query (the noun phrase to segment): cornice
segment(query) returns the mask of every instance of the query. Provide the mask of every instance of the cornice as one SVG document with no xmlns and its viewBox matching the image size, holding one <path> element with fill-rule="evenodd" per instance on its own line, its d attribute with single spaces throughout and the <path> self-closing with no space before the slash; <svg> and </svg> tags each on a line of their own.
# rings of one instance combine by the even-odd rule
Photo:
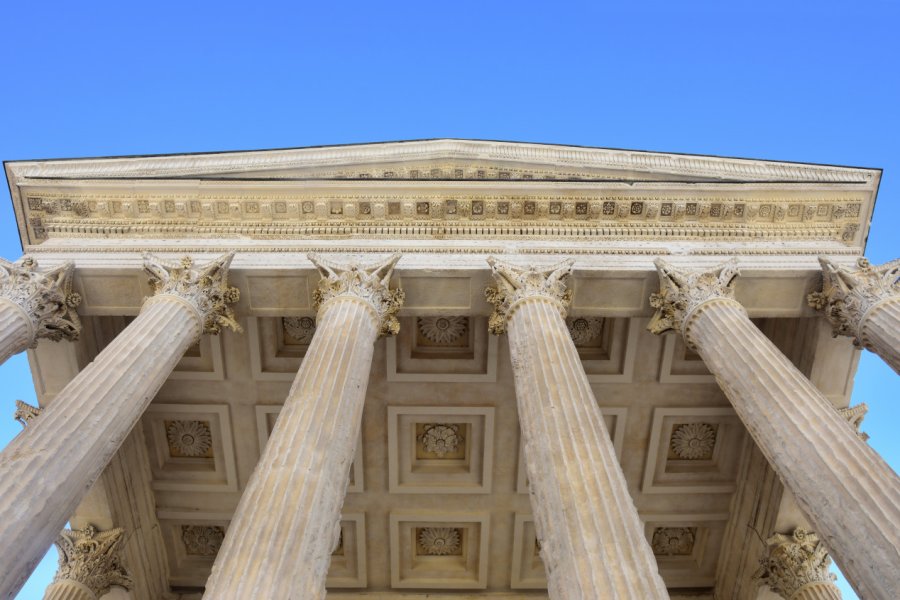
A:
<svg viewBox="0 0 900 600">
<path fill-rule="evenodd" d="M 441 139 L 417 141 L 228 153 L 11 162 L 6 165 L 14 178 L 80 178 L 225 176 L 237 173 L 324 167 L 333 168 L 359 164 L 458 159 L 467 161 L 527 163 L 559 167 L 643 172 L 729 180 L 824 182 L 877 182 L 879 170 L 758 160 L 523 143 Z"/>
</svg>

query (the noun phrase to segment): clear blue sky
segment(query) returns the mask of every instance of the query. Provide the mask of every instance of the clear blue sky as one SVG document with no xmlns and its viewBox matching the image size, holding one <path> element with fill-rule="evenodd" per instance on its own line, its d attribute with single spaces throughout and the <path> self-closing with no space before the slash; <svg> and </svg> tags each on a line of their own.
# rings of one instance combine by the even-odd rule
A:
<svg viewBox="0 0 900 600">
<path fill-rule="evenodd" d="M 8 2 L 3 9 L 0 51 L 4 60 L 5 91 L 0 98 L 0 160 L 230 150 L 441 137 L 518 140 L 816 162 L 884 168 L 884 175 L 866 256 L 876 263 L 900 256 L 896 225 L 900 220 L 900 79 L 898 75 L 900 7 L 884 1 L 620 2 L 632 8 L 615 8 L 604 2 L 482 2 L 308 3 L 147 2 L 142 9 L 129 2 Z M 854 400 L 872 408 L 864 425 L 873 445 L 897 470 L 900 462 L 898 378 L 875 357 L 863 355 Z M 0 369 L 0 447 L 19 429 L 10 418 L 15 398 L 34 400 L 25 357 L 16 357 Z M 16 259 L 21 251 L 6 190 L 0 200 L 0 256 Z M 38 599 L 55 566 L 46 561 L 19 599 Z"/>
</svg>

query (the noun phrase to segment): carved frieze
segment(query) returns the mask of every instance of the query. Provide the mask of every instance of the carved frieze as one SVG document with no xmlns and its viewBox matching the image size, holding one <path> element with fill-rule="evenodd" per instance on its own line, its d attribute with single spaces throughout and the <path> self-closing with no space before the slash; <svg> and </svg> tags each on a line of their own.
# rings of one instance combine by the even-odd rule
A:
<svg viewBox="0 0 900 600">
<path fill-rule="evenodd" d="M 572 292 L 567 286 L 574 260 L 567 259 L 553 265 L 544 267 L 531 266 L 523 267 L 504 262 L 490 256 L 487 261 L 491 268 L 496 285 L 485 290 L 486 299 L 495 307 L 489 321 L 489 330 L 496 335 L 505 333 L 508 320 L 512 317 L 518 303 L 526 299 L 538 297 L 549 301 L 557 306 L 564 319 L 572 298 Z"/>
<path fill-rule="evenodd" d="M 119 552 L 124 540 L 124 532 L 120 527 L 101 532 L 91 525 L 81 530 L 63 530 L 55 543 L 59 552 L 58 569 L 53 579 L 53 583 L 67 580 L 77 582 L 91 590 L 98 598 L 108 592 L 112 586 L 120 586 L 130 590 L 133 584 L 130 577 L 120 561 Z"/>
<path fill-rule="evenodd" d="M 218 334 L 224 326 L 238 332 L 243 331 L 237 322 L 231 305 L 239 301 L 240 295 L 239 289 L 228 285 L 228 271 L 234 253 L 230 252 L 202 266 L 195 266 L 193 260 L 187 256 L 183 257 L 180 262 L 170 262 L 148 254 L 144 254 L 144 270 L 149 276 L 149 282 L 154 291 L 154 296 L 146 302 L 145 306 L 166 296 L 174 296 L 194 307 L 202 319 L 202 333 Z"/>
<path fill-rule="evenodd" d="M 390 279 L 394 268 L 400 258 L 400 254 L 394 254 L 383 260 L 372 264 L 362 265 L 352 262 L 345 264 L 336 263 L 318 254 L 310 253 L 308 257 L 320 272 L 321 276 L 318 286 L 313 293 L 314 307 L 318 310 L 329 302 L 341 296 L 353 296 L 367 303 L 373 310 L 379 321 L 381 335 L 396 335 L 400 329 L 396 315 L 402 305 L 404 298 L 403 289 L 389 289 Z"/>
<path fill-rule="evenodd" d="M 182 541 L 184 545 L 186 554 L 191 556 L 212 557 L 216 556 L 222 544 L 226 532 L 222 526 L 212 525 L 182 525 Z"/>
<path fill-rule="evenodd" d="M 823 275 L 823 290 L 809 294 L 808 299 L 810 306 L 822 312 L 832 325 L 834 336 L 843 335 L 852 337 L 856 345 L 865 345 L 861 329 L 867 316 L 881 302 L 900 299 L 900 258 L 881 265 L 873 265 L 865 258 L 858 259 L 858 268 L 854 270 L 840 266 L 825 257 L 819 257 Z"/>
<path fill-rule="evenodd" d="M 0 258 L 0 297 L 15 304 L 28 316 L 31 322 L 31 346 L 35 345 L 38 339 L 43 338 L 58 341 L 62 339 L 77 340 L 81 330 L 81 324 L 75 308 L 81 303 L 81 296 L 72 289 L 74 265 L 70 262 L 46 271 L 40 271 L 36 260 L 27 255 L 15 262 L 10 262 Z"/>
<path fill-rule="evenodd" d="M 831 560 L 826 549 L 821 543 L 817 535 L 802 528 L 797 528 L 790 535 L 776 534 L 767 540 L 768 554 L 761 559 L 761 565 L 755 576 L 761 584 L 766 585 L 774 592 L 787 599 L 794 598 L 797 591 L 804 586 L 815 583 L 832 585 L 837 576 L 830 572 Z"/>
</svg>

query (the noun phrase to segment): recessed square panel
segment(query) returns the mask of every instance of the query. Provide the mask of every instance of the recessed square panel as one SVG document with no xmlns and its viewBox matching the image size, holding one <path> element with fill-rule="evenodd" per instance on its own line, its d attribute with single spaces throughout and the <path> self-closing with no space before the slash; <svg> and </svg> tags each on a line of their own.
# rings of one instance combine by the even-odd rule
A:
<svg viewBox="0 0 900 600">
<path fill-rule="evenodd" d="M 510 576 L 510 588 L 515 589 L 543 589 L 547 588 L 546 570 L 540 555 L 540 546 L 536 534 L 533 515 L 516 513 L 515 517 Z"/>
<path fill-rule="evenodd" d="M 141 421 L 147 443 L 154 489 L 181 491 L 237 491 L 237 482 L 232 433 L 228 405 L 223 405 L 151 403 Z"/>
<path fill-rule="evenodd" d="M 491 492 L 491 478 L 493 459 L 494 409 L 489 407 L 404 407 L 388 406 L 389 488 L 390 493 L 487 493 Z"/>
<path fill-rule="evenodd" d="M 624 440 L 626 420 L 628 409 L 624 407 L 603 407 L 600 409 L 606 427 L 612 441 L 617 457 L 621 458 Z M 520 435 L 518 458 L 518 465 L 516 489 L 517 493 L 528 494 L 528 481 L 524 458 L 522 440 Z"/>
<path fill-rule="evenodd" d="M 399 335 L 387 338 L 387 381 L 444 382 L 496 382 L 497 362 L 497 338 L 488 334 L 486 318 L 461 315 L 437 315 L 402 318 Z"/>
<path fill-rule="evenodd" d="M 227 513 L 199 511 L 159 510 L 157 514 L 169 564 L 170 576 L 170 584 L 178 586 L 200 586 L 204 585 L 220 548 L 228 531 L 231 515 Z"/>
<path fill-rule="evenodd" d="M 716 569 L 728 516 L 723 513 L 713 513 L 677 514 L 641 514 L 645 529 L 645 534 L 655 556 L 661 574 L 668 588 L 701 588 L 714 586 Z"/>
<path fill-rule="evenodd" d="M 257 405 L 255 409 L 259 444 L 259 455 L 262 456 L 266 445 L 273 429 L 278 415 L 282 409 L 283 405 Z M 364 491 L 362 427 L 360 432 L 354 457 L 349 473 L 348 493 L 359 493 Z"/>
<path fill-rule="evenodd" d="M 641 332 L 641 323 L 639 319 L 586 316 L 571 316 L 566 319 L 566 323 L 581 360 L 589 381 L 599 383 L 627 383 L 632 381 L 637 345 L 637 339 Z"/>
<path fill-rule="evenodd" d="M 715 378 L 709 371 L 702 359 L 698 354 L 687 348 L 681 335 L 672 334 L 664 336 L 664 346 L 661 363 L 660 378 L 660 383 L 715 383 Z"/>
<path fill-rule="evenodd" d="M 487 576 L 489 517 L 488 513 L 438 513 L 426 511 L 390 513 L 391 572 L 391 587 L 398 588 L 441 589 L 483 589 L 487 587 Z"/>
<path fill-rule="evenodd" d="M 730 493 L 734 491 L 739 459 L 745 434 L 745 430 L 732 408 L 656 408 L 654 412 L 642 489 L 643 493 Z"/>
<path fill-rule="evenodd" d="M 247 338 L 250 344 L 250 352 L 251 370 L 255 379 L 267 381 L 293 381 L 315 333 L 315 319 L 311 316 L 295 316 L 293 317 L 252 317 L 247 320 Z"/>
<path fill-rule="evenodd" d="M 365 515 L 361 513 L 346 513 L 342 515 L 340 525 L 341 529 L 337 545 L 332 554 L 326 582 L 327 588 L 363 588 L 367 586 L 366 541 Z"/>
</svg>

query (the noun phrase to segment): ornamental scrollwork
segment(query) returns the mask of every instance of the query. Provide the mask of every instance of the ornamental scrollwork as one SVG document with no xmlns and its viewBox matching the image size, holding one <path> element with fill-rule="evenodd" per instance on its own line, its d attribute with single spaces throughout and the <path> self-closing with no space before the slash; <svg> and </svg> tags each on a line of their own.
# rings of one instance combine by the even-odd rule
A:
<svg viewBox="0 0 900 600">
<path fill-rule="evenodd" d="M 178 262 L 167 261 L 145 253 L 143 266 L 155 295 L 144 306 L 161 297 L 168 296 L 175 296 L 188 303 L 202 316 L 202 333 L 218 334 L 225 326 L 236 332 L 242 332 L 231 306 L 240 300 L 239 289 L 228 285 L 228 272 L 234 253 L 230 252 L 202 266 L 195 266 L 191 257 L 185 256 Z"/>
<path fill-rule="evenodd" d="M 485 289 L 486 300 L 495 307 L 488 324 L 490 332 L 499 335 L 506 332 L 507 323 L 514 313 L 519 302 L 528 298 L 539 297 L 547 299 L 555 305 L 564 319 L 572 299 L 572 292 L 567 286 L 574 262 L 574 259 L 567 259 L 553 265 L 544 267 L 533 266 L 522 267 L 505 262 L 490 256 L 487 261 L 490 266 L 497 286 Z"/>
<path fill-rule="evenodd" d="M 306 255 L 320 272 L 321 276 L 318 286 L 313 292 L 314 308 L 318 310 L 332 300 L 341 296 L 353 296 L 366 302 L 374 311 L 378 318 L 381 336 L 396 335 L 399 331 L 399 322 L 396 315 L 403 303 L 405 295 L 402 289 L 389 289 L 391 275 L 401 255 L 396 253 L 381 261 L 366 265 L 362 265 L 352 262 L 344 264 L 331 261 L 316 253 Z"/>
<path fill-rule="evenodd" d="M 808 302 L 811 307 L 822 312 L 833 328 L 834 337 L 841 335 L 851 337 L 856 345 L 866 345 L 862 330 L 867 315 L 881 302 L 891 299 L 900 299 L 900 258 L 878 266 L 871 264 L 866 258 L 858 258 L 857 269 L 851 269 L 838 265 L 826 257 L 819 257 L 823 278 L 822 290 L 808 294 Z"/>
<path fill-rule="evenodd" d="M 129 590 L 133 585 L 132 579 L 120 562 L 119 551 L 124 539 L 124 532 L 120 527 L 101 532 L 90 525 L 81 530 L 63 530 L 55 543 L 59 552 L 58 569 L 53 579 L 54 583 L 68 580 L 79 583 L 90 589 L 98 598 L 108 592 L 112 586 L 120 586 Z"/>
<path fill-rule="evenodd" d="M 0 297 L 17 305 L 31 319 L 32 335 L 29 345 L 33 348 L 41 337 L 56 341 L 64 339 L 77 340 L 81 330 L 81 322 L 75 310 L 81 302 L 81 296 L 72 289 L 74 267 L 73 263 L 69 262 L 45 271 L 39 271 L 37 262 L 33 257 L 27 255 L 13 263 L 0 258 Z"/>
<path fill-rule="evenodd" d="M 815 583 L 832 584 L 837 577 L 830 572 L 831 560 L 826 549 L 821 543 L 817 535 L 802 528 L 797 528 L 790 535 L 776 534 L 767 540 L 768 552 L 761 560 L 761 565 L 754 578 L 762 585 L 766 585 L 774 592 L 785 598 L 793 598 L 797 591 L 807 585 Z"/>
<path fill-rule="evenodd" d="M 694 271 L 677 269 L 660 258 L 654 260 L 660 280 L 660 291 L 650 295 L 650 306 L 657 309 L 647 328 L 651 333 L 659 334 L 672 330 L 685 333 L 697 309 L 702 305 L 712 300 L 721 299 L 734 299 L 734 282 L 739 274 L 737 260 L 733 258 L 720 265 L 704 271 Z M 685 335 L 686 344 L 693 349 L 689 336 Z"/>
</svg>

